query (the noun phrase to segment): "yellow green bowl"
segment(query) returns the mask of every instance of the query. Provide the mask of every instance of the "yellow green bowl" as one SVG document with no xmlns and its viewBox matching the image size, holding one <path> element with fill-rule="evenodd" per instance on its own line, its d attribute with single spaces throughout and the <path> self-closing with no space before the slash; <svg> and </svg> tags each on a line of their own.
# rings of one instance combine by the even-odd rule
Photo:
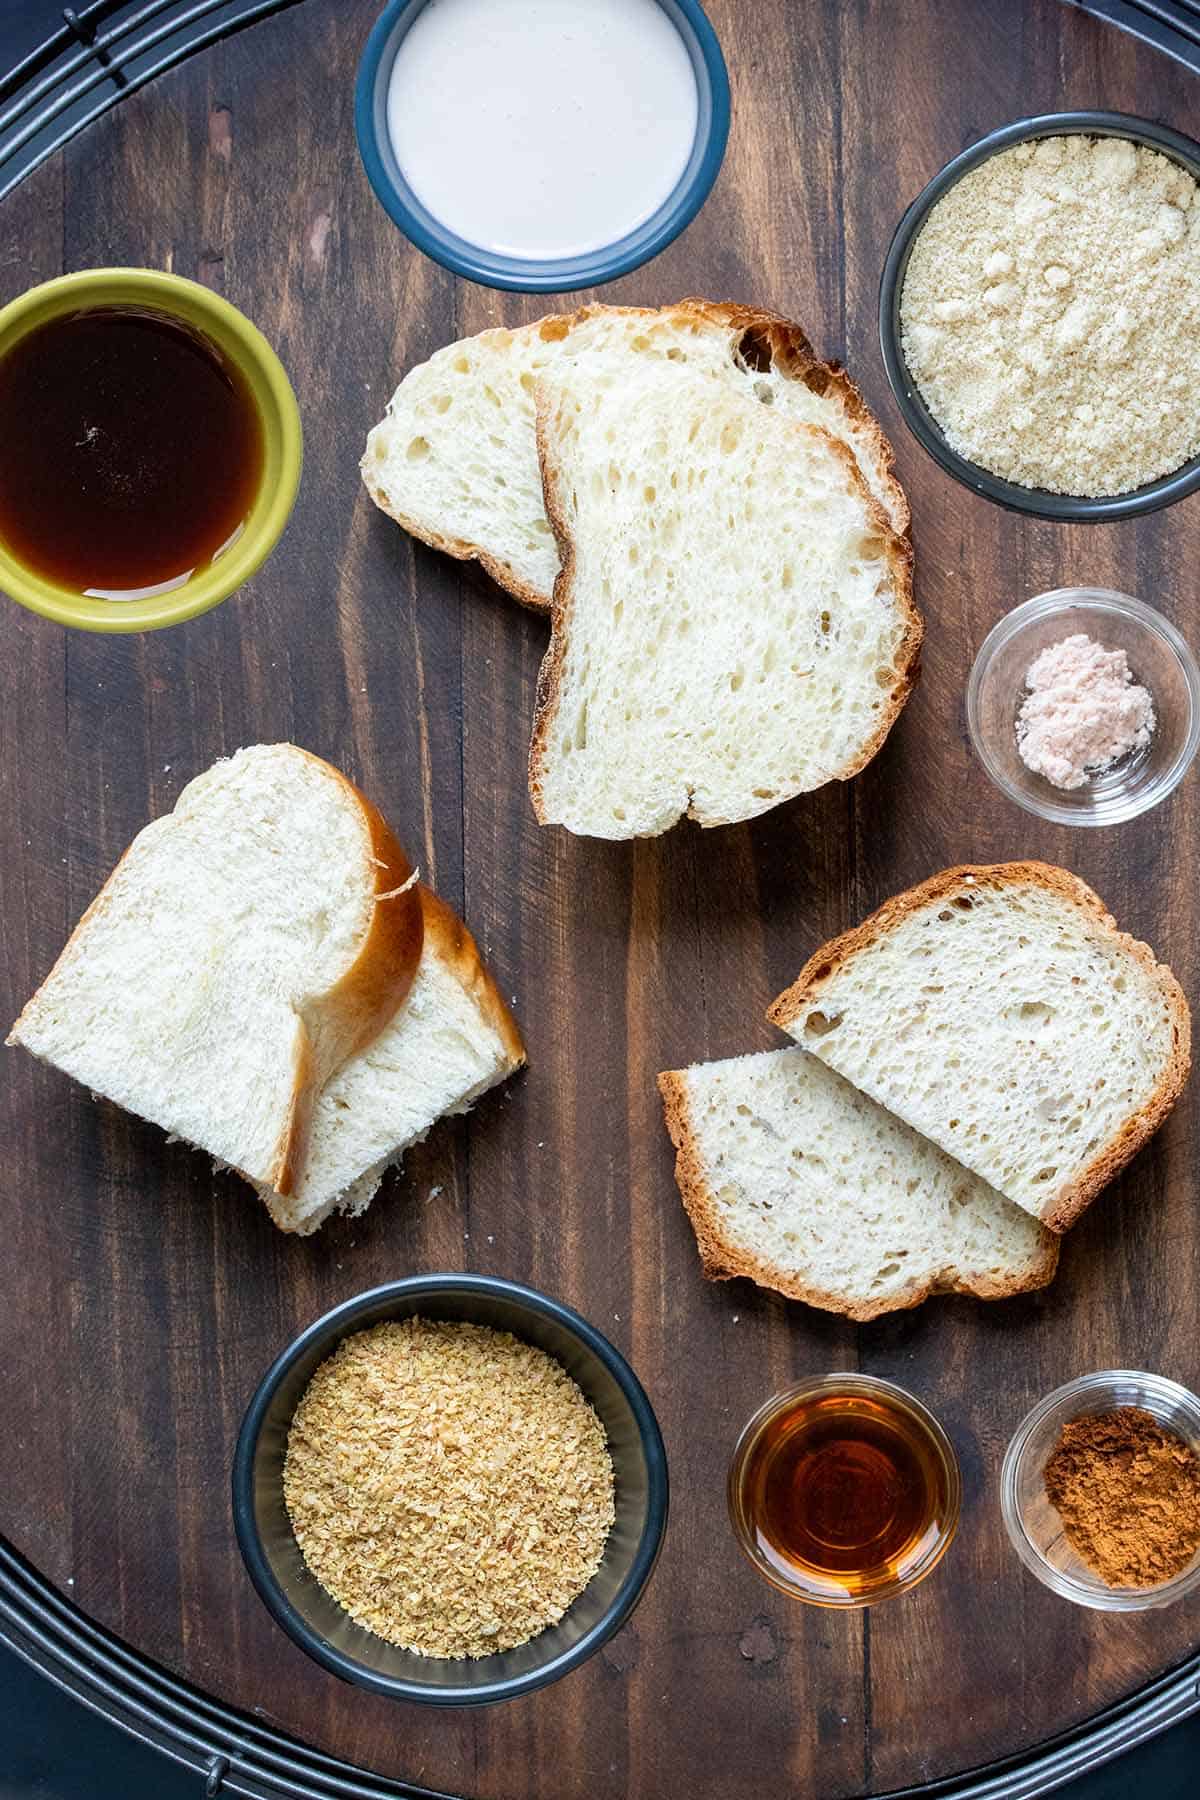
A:
<svg viewBox="0 0 1200 1800">
<path fill-rule="evenodd" d="M 261 332 L 224 298 L 187 279 L 156 270 L 114 268 L 89 270 L 60 277 L 34 288 L 0 310 L 0 359 L 22 337 L 50 320 L 86 307 L 140 305 L 167 314 L 208 336 L 241 372 L 261 418 L 264 463 L 259 487 L 242 533 L 217 561 L 175 591 L 137 600 L 117 601 L 86 596 L 32 570 L 0 541 L 0 589 L 25 607 L 62 624 L 100 632 L 136 632 L 166 627 L 197 616 L 225 600 L 260 566 L 281 536 L 295 499 L 302 464 L 302 433 L 297 401 L 281 362 Z"/>
</svg>

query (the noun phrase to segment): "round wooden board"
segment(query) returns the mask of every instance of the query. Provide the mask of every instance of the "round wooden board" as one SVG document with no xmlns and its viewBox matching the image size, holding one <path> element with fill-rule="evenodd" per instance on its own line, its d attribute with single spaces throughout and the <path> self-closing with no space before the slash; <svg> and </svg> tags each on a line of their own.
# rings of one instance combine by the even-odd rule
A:
<svg viewBox="0 0 1200 1800">
<path fill-rule="evenodd" d="M 1069 1238 L 1059 1279 L 1045 1294 L 992 1307 L 945 1299 L 863 1329 L 742 1285 L 706 1286 L 677 1194 L 653 1081 L 659 1068 L 775 1044 L 762 1013 L 814 946 L 905 885 L 955 860 L 1038 856 L 1076 869 L 1199 995 L 1196 776 L 1167 808 L 1114 832 L 1055 831 L 1001 802 L 968 752 L 961 701 L 974 648 L 1002 612 L 1032 592 L 1076 580 L 1139 592 L 1199 637 L 1200 498 L 1137 525 L 1061 529 L 1005 514 L 954 486 L 909 440 L 889 403 L 876 348 L 876 283 L 901 208 L 950 155 L 1006 119 L 1068 106 L 1105 105 L 1194 125 L 1196 78 L 1057 1 L 712 0 L 735 88 L 728 161 L 705 211 L 675 247 L 604 297 L 655 304 L 692 292 L 759 302 L 800 319 L 823 351 L 843 355 L 893 434 L 915 517 L 919 599 L 929 624 L 923 681 L 883 753 L 866 772 L 737 828 L 610 846 L 535 826 L 524 781 L 529 717 L 546 628 L 475 572 L 415 545 L 366 501 L 356 470 L 363 438 L 403 370 L 454 336 L 536 317 L 546 305 L 460 284 L 406 245 L 371 196 L 353 144 L 352 83 L 374 0 L 311 0 L 209 52 L 127 101 L 26 182 L 0 209 L 0 298 L 64 270 L 111 262 L 166 266 L 217 287 L 261 324 L 294 376 L 308 436 L 303 489 L 282 546 L 236 600 L 192 625 L 138 639 L 87 637 L 0 606 L 0 917 L 4 1018 L 13 1018 L 129 839 L 213 759 L 249 741 L 293 738 L 346 769 L 380 805 L 440 892 L 464 912 L 528 1033 L 530 1071 L 415 1150 L 364 1219 L 289 1240 L 237 1180 L 14 1050 L 3 1057 L 4 1218 L 0 1530 L 95 1619 L 193 1682 L 352 1762 L 460 1794 L 522 1800 L 563 1787 L 595 1798 L 788 1790 L 830 1799 L 920 1782 L 1032 1745 L 1131 1691 L 1190 1652 L 1200 1633 L 1200 1600 L 1138 1620 L 1075 1611 L 1024 1576 L 1002 1533 L 997 1467 L 1016 1420 L 1051 1385 L 1111 1363 L 1200 1378 L 1200 1278 L 1192 1165 L 1200 1088 Z M 631 1356 L 658 1407 L 672 1464 L 672 1520 L 658 1572 L 632 1625 L 561 1686 L 507 1707 L 449 1714 L 388 1705 L 327 1678 L 277 1631 L 251 1591 L 232 1540 L 227 1477 L 238 1420 L 263 1367 L 300 1326 L 358 1289 L 411 1272 L 464 1267 L 527 1279 L 582 1309 Z M 960 1450 L 967 1493 L 959 1540 L 932 1580 L 905 1600 L 848 1618 L 788 1605 L 741 1562 L 725 1522 L 723 1472 L 740 1423 L 768 1393 L 802 1374 L 841 1366 L 897 1378 L 937 1409 Z"/>
</svg>

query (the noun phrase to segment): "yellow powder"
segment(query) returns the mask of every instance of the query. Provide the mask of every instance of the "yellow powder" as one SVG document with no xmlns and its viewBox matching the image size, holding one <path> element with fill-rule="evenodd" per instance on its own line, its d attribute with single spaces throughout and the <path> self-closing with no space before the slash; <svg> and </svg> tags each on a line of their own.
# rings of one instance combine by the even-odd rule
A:
<svg viewBox="0 0 1200 1800">
<path fill-rule="evenodd" d="M 472 1324 L 413 1319 L 380 1324 L 350 1337 L 317 1369 L 297 1408 L 289 1432 L 284 1478 L 285 1501 L 297 1542 L 313 1575 L 356 1621 L 388 1641 L 434 1657 L 478 1657 L 519 1645 L 559 1620 L 597 1571 L 614 1517 L 614 1478 L 603 1425 L 576 1383 L 550 1355 L 505 1333 Z"/>
<path fill-rule="evenodd" d="M 962 456 L 1011 481 L 1076 496 L 1115 496 L 1170 472 L 1200 453 L 1200 202 L 1196 181 L 1169 158 L 1123 139 L 1070 136 L 1032 140 L 995 155 L 957 182 L 932 210 L 913 247 L 901 299 L 901 343 L 909 371 L 950 444 Z"/>
</svg>

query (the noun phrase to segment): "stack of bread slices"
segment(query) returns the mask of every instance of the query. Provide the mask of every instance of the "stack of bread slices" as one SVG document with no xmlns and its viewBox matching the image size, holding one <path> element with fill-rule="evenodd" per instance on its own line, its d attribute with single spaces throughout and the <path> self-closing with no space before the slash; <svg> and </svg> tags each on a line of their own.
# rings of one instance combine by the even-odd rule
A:
<svg viewBox="0 0 1200 1800">
<path fill-rule="evenodd" d="M 8 1037 L 103 1096 L 196 1146 L 253 1183 L 280 1228 L 307 1235 L 334 1211 L 362 1212 L 386 1170 L 443 1115 L 461 1112 L 525 1061 L 521 1037 L 464 924 L 417 877 L 382 817 L 357 789 L 328 763 L 290 744 L 247 747 L 187 784 L 171 813 L 147 825 L 132 843 Z"/>
<path fill-rule="evenodd" d="M 802 331 L 772 313 L 691 299 L 657 311 L 598 306 L 454 343 L 408 373 L 368 441 L 361 470 L 372 499 L 414 535 L 458 558 L 475 558 L 521 602 L 551 615 L 551 639 L 538 683 L 529 778 L 537 818 L 586 835 L 623 839 L 658 834 L 686 814 L 706 826 L 748 819 L 797 794 L 858 772 L 880 747 L 915 681 L 922 625 L 913 605 L 909 514 L 887 441 L 846 373 L 817 359 Z"/>
<path fill-rule="evenodd" d="M 1183 1089 L 1190 1061 L 1190 1016 L 1180 985 L 1145 945 L 1120 932 L 1095 893 L 1062 869 L 1031 862 L 949 869 L 889 902 L 861 925 L 817 951 L 767 1016 L 797 1041 L 793 1047 L 667 1072 L 659 1077 L 681 1194 L 695 1230 L 706 1275 L 719 1279 L 742 1274 L 792 1297 L 863 1321 L 946 1290 L 994 1298 L 1046 1285 L 1056 1270 L 1060 1236 L 1163 1122 Z"/>
</svg>

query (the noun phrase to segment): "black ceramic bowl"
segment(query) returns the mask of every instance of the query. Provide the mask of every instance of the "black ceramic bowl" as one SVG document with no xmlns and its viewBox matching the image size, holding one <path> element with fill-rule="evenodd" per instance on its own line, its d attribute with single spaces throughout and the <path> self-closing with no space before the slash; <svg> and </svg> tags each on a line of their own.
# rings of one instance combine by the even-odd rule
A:
<svg viewBox="0 0 1200 1800">
<path fill-rule="evenodd" d="M 911 249 L 931 209 L 960 178 L 998 152 L 1029 139 L 1076 134 L 1123 137 L 1168 156 L 1200 182 L 1200 144 L 1161 124 L 1115 112 L 1088 110 L 1050 114 L 1021 120 L 992 132 L 948 163 L 906 210 L 894 234 L 881 279 L 879 311 L 881 347 L 887 375 L 905 422 L 922 447 L 949 473 L 966 486 L 1009 509 L 1061 521 L 1105 522 L 1140 515 L 1157 509 L 1200 489 L 1200 456 L 1142 488 L 1109 498 L 1079 498 L 1010 483 L 958 455 L 949 445 L 909 373 L 901 348 L 900 301 Z"/>
<path fill-rule="evenodd" d="M 532 1289 L 505 1280 L 473 1275 L 440 1274 L 397 1281 L 359 1295 L 320 1318 L 297 1338 L 271 1366 L 250 1403 L 239 1436 L 233 1468 L 233 1516 L 239 1545 L 256 1590 L 277 1621 L 311 1657 L 344 1680 L 396 1698 L 440 1705 L 489 1703 L 533 1691 L 565 1675 L 596 1651 L 630 1618 L 656 1562 L 668 1515 L 668 1478 L 662 1438 L 649 1401 L 627 1362 L 601 1334 L 573 1310 Z M 431 1659 L 389 1644 L 356 1624 L 318 1584 L 304 1563 L 285 1509 L 282 1480 L 287 1434 L 295 1408 L 313 1373 L 345 1337 L 380 1321 L 414 1316 L 465 1321 L 504 1330 L 547 1351 L 563 1365 L 592 1403 L 606 1431 L 615 1474 L 615 1519 L 598 1572 L 560 1622 L 523 1646 L 480 1659 Z"/>
</svg>

